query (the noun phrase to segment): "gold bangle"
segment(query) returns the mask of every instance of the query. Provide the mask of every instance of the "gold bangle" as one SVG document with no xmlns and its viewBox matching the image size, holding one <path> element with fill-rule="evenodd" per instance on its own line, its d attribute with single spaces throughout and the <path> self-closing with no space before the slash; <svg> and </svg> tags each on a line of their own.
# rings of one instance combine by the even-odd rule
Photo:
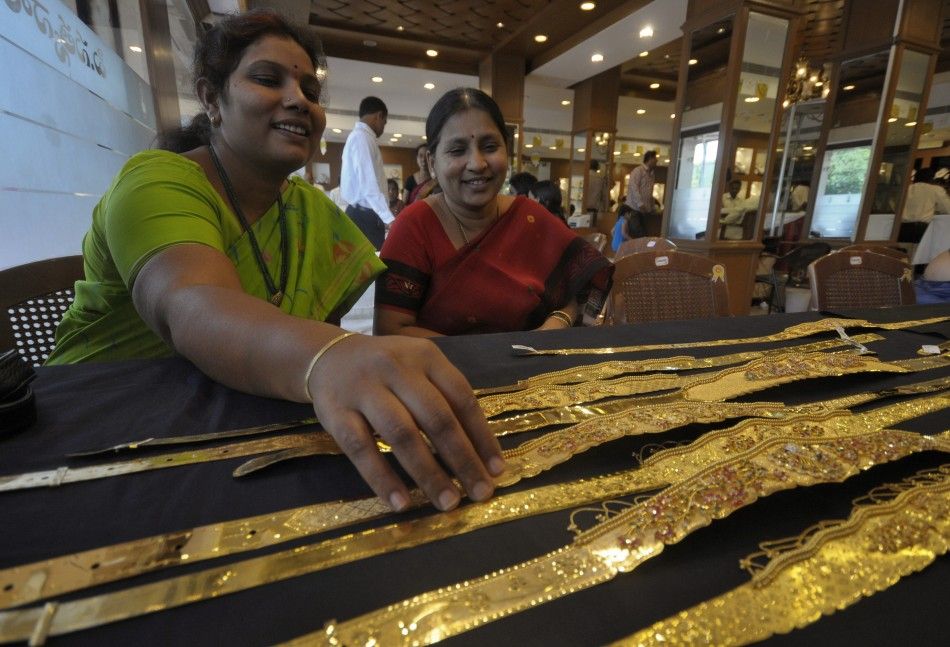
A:
<svg viewBox="0 0 950 647">
<path fill-rule="evenodd" d="M 320 348 L 310 361 L 305 373 L 304 382 L 305 392 L 308 398 L 311 403 L 313 399 L 309 384 L 310 379 L 317 363 L 329 350 L 340 342 L 349 337 L 358 334 L 354 332 L 345 332 L 329 340 L 322 348 Z"/>
<path fill-rule="evenodd" d="M 567 327 L 573 327 L 574 323 L 574 319 L 569 314 L 564 311 L 560 310 L 555 310 L 548 314 L 548 318 L 552 317 L 566 324 Z"/>
</svg>

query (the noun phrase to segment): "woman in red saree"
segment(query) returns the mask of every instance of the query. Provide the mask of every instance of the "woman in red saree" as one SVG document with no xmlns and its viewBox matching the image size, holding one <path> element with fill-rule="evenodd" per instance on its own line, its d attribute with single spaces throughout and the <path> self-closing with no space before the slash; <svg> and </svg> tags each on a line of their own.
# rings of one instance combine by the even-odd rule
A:
<svg viewBox="0 0 950 647">
<path fill-rule="evenodd" d="M 443 192 L 409 205 L 393 225 L 380 254 L 388 269 L 376 282 L 376 333 L 427 336 L 561 328 L 575 324 L 587 299 L 607 292 L 612 272 L 611 263 L 539 204 L 527 198 L 498 194 L 507 174 L 507 152 L 504 120 L 495 102 L 477 89 L 456 89 L 443 96 L 430 112 L 426 127 L 430 165 Z"/>
</svg>

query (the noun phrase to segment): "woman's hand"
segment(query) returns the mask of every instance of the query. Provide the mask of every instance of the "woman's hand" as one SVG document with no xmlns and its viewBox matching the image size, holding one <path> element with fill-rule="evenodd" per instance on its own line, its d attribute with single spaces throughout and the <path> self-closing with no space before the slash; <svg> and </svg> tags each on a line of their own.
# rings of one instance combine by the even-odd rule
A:
<svg viewBox="0 0 950 647">
<path fill-rule="evenodd" d="M 433 455 L 429 443 L 450 470 L 461 482 L 468 496 L 479 501 L 490 497 L 494 489 L 492 477 L 505 470 L 500 447 L 490 430 L 469 384 L 436 347 L 428 341 L 397 336 L 381 338 L 364 336 L 352 336 L 333 346 L 318 361 L 307 384 L 318 418 L 376 494 L 396 510 L 404 509 L 409 503 L 409 493 L 405 485 L 377 448 L 374 432 L 392 448 L 392 452 L 409 475 L 440 509 L 449 510 L 458 504 L 461 495 L 449 476 Z"/>
</svg>

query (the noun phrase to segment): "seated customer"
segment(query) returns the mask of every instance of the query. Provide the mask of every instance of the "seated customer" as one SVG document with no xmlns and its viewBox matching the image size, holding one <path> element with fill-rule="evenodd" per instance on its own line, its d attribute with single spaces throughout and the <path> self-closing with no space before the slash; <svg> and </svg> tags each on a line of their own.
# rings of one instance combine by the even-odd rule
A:
<svg viewBox="0 0 950 647">
<path fill-rule="evenodd" d="M 509 182 L 511 195 L 528 196 L 532 187 L 538 182 L 537 177 L 528 172 L 520 172 L 511 176 Z"/>
<path fill-rule="evenodd" d="M 397 510 L 409 505 L 409 490 L 377 449 L 374 432 L 390 443 L 409 475 L 441 509 L 453 508 L 461 497 L 449 474 L 432 458 L 431 443 L 470 495 L 482 500 L 492 493 L 491 475 L 504 469 L 499 448 L 463 377 L 433 345 L 417 340 L 349 335 L 334 325 L 383 268 L 368 240 L 324 194 L 301 179 L 286 176 L 314 156 L 326 124 L 317 74 L 318 47 L 308 32 L 290 25 L 274 12 L 258 11 L 227 17 L 202 34 L 195 51 L 196 93 L 204 109 L 187 128 L 164 138 L 168 149 L 140 152 L 125 164 L 95 209 L 83 246 L 86 277 L 76 284 L 76 298 L 59 327 L 49 364 L 183 356 L 220 383 L 253 394 L 311 404 L 319 419 L 380 498 Z"/>
<path fill-rule="evenodd" d="M 535 183 L 530 192 L 530 196 L 551 213 L 556 216 L 567 225 L 567 219 L 565 218 L 562 203 L 562 193 L 559 187 L 551 180 L 544 180 Z"/>
<path fill-rule="evenodd" d="M 449 335 L 568 327 L 576 321 L 591 290 L 608 290 L 612 264 L 542 207 L 528 198 L 498 195 L 509 169 L 504 120 L 497 105 L 487 94 L 472 88 L 459 89 L 448 92 L 435 104 L 425 124 L 431 166 L 443 192 L 408 206 L 393 226 L 380 254 L 389 269 L 376 281 L 376 333 L 422 336 Z"/>
<path fill-rule="evenodd" d="M 725 226 L 723 238 L 729 240 L 741 240 L 743 236 L 743 228 L 741 224 L 744 216 L 749 207 L 748 201 L 739 195 L 741 190 L 741 180 L 730 180 L 728 192 L 723 195 L 720 219 L 720 224 Z"/>
<path fill-rule="evenodd" d="M 924 271 L 923 276 L 914 282 L 917 304 L 950 303 L 950 250 L 946 250 L 931 260 Z"/>
</svg>

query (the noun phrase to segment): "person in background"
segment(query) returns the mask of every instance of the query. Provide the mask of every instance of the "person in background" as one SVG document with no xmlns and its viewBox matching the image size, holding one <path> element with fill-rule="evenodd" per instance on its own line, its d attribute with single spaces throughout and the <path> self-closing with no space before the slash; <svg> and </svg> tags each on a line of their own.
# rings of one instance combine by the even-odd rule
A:
<svg viewBox="0 0 950 647">
<path fill-rule="evenodd" d="M 434 336 L 573 327 L 590 295 L 597 299 L 608 291 L 613 269 L 611 262 L 536 202 L 523 196 L 499 195 L 508 172 L 508 152 L 504 119 L 494 99 L 478 89 L 461 88 L 448 92 L 436 102 L 426 121 L 429 163 L 443 192 L 409 205 L 391 229 L 380 256 L 389 269 L 376 281 L 376 333 L 386 335 Z"/>
<path fill-rule="evenodd" d="M 797 181 L 794 185 L 789 194 L 789 210 L 794 212 L 806 211 L 809 198 L 810 190 L 810 184 L 806 181 Z"/>
<path fill-rule="evenodd" d="M 537 178 L 533 174 L 526 172 L 520 172 L 511 176 L 509 182 L 512 195 L 521 196 L 528 196 L 532 187 L 538 182 Z"/>
<path fill-rule="evenodd" d="M 915 280 L 914 286 L 917 304 L 950 303 L 950 250 L 945 250 L 934 258 L 927 264 L 922 277 Z"/>
<path fill-rule="evenodd" d="M 551 213 L 556 216 L 567 225 L 567 220 L 564 214 L 562 203 L 562 193 L 559 187 L 551 180 L 544 180 L 535 183 L 530 192 L 530 196 Z"/>
<path fill-rule="evenodd" d="M 162 150 L 149 150 L 130 157 L 93 211 L 91 226 L 82 244 L 86 277 L 75 285 L 75 299 L 56 331 L 56 346 L 47 363 L 55 364 L 182 356 L 225 386 L 256 395 L 311 404 L 322 424 L 378 496 L 397 511 L 409 506 L 409 490 L 377 447 L 377 436 L 392 446 L 395 458 L 438 508 L 451 509 L 461 500 L 456 477 L 469 495 L 481 501 L 493 492 L 493 477 L 505 469 L 499 448 L 465 379 L 432 343 L 401 337 L 377 338 L 344 332 L 335 324 L 384 268 L 368 240 L 324 194 L 301 179 L 287 176 L 315 154 L 326 124 L 317 69 L 324 64 L 310 29 L 294 27 L 273 11 L 261 10 L 225 17 L 198 38 L 193 77 L 203 110 L 187 127 L 161 136 Z"/>
<path fill-rule="evenodd" d="M 899 232 L 898 242 L 919 243 L 928 225 L 936 213 L 950 213 L 950 198 L 943 187 L 934 183 L 935 173 L 934 168 L 920 168 L 915 172 L 914 181 L 908 189 Z"/>
<path fill-rule="evenodd" d="M 404 181 L 403 198 L 404 204 L 408 205 L 416 199 L 417 193 L 417 189 L 422 185 L 430 181 L 430 174 L 428 170 L 426 159 L 427 145 L 423 143 L 416 147 L 416 160 L 418 169 Z"/>
<path fill-rule="evenodd" d="M 585 195 L 584 206 L 584 210 L 596 218 L 597 213 L 606 212 L 608 208 L 609 192 L 607 180 L 600 172 L 600 165 L 597 160 L 591 159 L 589 167 L 587 192 Z"/>
<path fill-rule="evenodd" d="M 613 229 L 613 235 L 611 244 L 612 250 L 616 253 L 621 245 L 627 240 L 631 239 L 628 228 L 628 222 L 633 209 L 626 204 L 621 204 L 617 214 L 617 219 Z"/>
<path fill-rule="evenodd" d="M 741 240 L 743 236 L 743 228 L 741 223 L 748 208 L 748 201 L 740 195 L 742 184 L 741 180 L 733 179 L 728 183 L 728 191 L 722 196 L 722 206 L 719 224 L 726 225 L 723 238 L 727 240 Z"/>
<path fill-rule="evenodd" d="M 631 171 L 628 182 L 626 204 L 631 207 L 632 212 L 629 219 L 629 230 L 631 237 L 640 237 L 646 235 L 646 217 L 656 213 L 653 189 L 655 181 L 654 170 L 657 164 L 657 156 L 656 151 L 650 150 L 644 154 L 643 163 Z"/>
<path fill-rule="evenodd" d="M 390 210 L 382 158 L 377 140 L 383 134 L 388 118 L 388 110 L 384 102 L 377 97 L 369 96 L 362 100 L 359 107 L 359 118 L 345 143 L 342 155 L 341 195 L 348 205 L 346 213 L 356 224 L 377 250 L 381 247 L 388 226 L 392 223 L 394 216 Z"/>
<path fill-rule="evenodd" d="M 399 195 L 400 192 L 398 182 L 392 178 L 387 179 L 388 195 L 389 200 L 388 201 L 389 207 L 394 216 L 398 216 L 399 212 L 404 208 L 404 204 Z"/>
</svg>

